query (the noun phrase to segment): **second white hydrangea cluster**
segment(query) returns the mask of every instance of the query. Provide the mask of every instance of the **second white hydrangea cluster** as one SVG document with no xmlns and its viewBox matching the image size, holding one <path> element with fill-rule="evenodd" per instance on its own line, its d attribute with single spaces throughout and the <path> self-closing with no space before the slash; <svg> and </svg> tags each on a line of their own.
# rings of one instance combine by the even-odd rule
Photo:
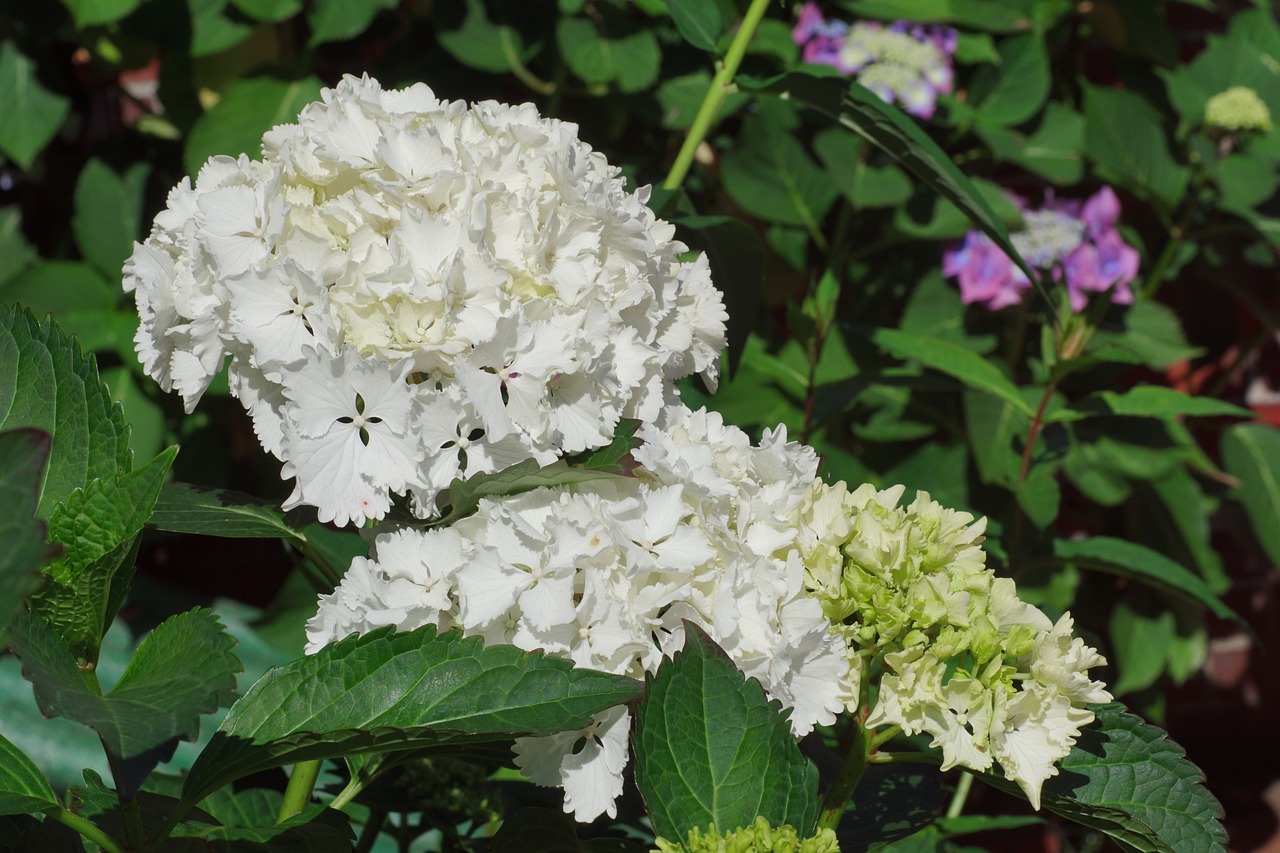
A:
<svg viewBox="0 0 1280 853">
<path fill-rule="evenodd" d="M 411 494 L 418 515 L 432 515 L 436 494 L 458 476 L 495 471 L 531 457 L 542 462 L 608 443 L 621 417 L 653 421 L 673 394 L 673 380 L 700 370 L 714 384 L 726 316 L 704 260 L 681 262 L 686 247 L 645 206 L 647 191 L 628 193 L 616 170 L 578 138 L 575 125 L 540 117 L 533 106 L 441 101 L 424 84 L 384 92 L 375 80 L 348 78 L 303 110 L 296 124 L 279 126 L 263 138 L 263 159 L 212 157 L 195 179 L 175 186 L 150 235 L 125 265 L 124 289 L 134 292 L 142 321 L 135 342 L 144 367 L 165 389 L 178 391 L 190 412 L 228 357 L 231 388 L 252 415 L 258 437 L 297 484 L 285 507 L 313 505 L 322 521 L 357 524 L 384 516 L 394 494 Z"/>
<path fill-rule="evenodd" d="M 793 733 L 803 735 L 853 706 L 860 686 L 844 640 L 833 632 L 818 600 L 807 593 L 792 517 L 814 477 L 818 460 L 810 448 L 786 441 L 785 430 L 766 434 L 758 447 L 717 415 L 678 408 L 667 413 L 665 429 L 642 427 L 638 479 L 541 490 L 481 503 L 478 512 L 443 530 L 398 529 L 377 535 L 372 559 L 356 559 L 336 592 L 322 597 L 319 612 L 308 624 L 309 650 L 386 624 L 407 630 L 429 624 L 564 657 L 583 667 L 640 677 L 682 646 L 684 619 L 705 628 L 746 675 L 758 678 L 769 694 L 789 709 Z M 566 809 L 585 822 L 613 809 L 622 789 L 630 716 L 622 707 L 601 713 L 589 729 L 517 741 L 517 762 L 535 783 L 564 787 Z"/>
</svg>

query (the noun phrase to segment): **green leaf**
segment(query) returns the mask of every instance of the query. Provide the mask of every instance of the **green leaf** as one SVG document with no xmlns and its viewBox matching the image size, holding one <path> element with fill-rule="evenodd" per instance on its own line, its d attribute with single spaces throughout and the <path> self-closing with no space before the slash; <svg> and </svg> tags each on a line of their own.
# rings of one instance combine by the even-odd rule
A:
<svg viewBox="0 0 1280 853">
<path fill-rule="evenodd" d="M 253 825 L 217 826 L 190 820 L 177 824 L 172 833 L 173 838 L 197 839 L 202 843 L 192 850 L 224 850 L 233 853 L 255 853 L 268 850 L 272 853 L 349 853 L 356 836 L 349 817 L 341 811 L 319 804 L 277 824 L 274 814 Z M 237 796 L 262 794 L 261 788 L 238 792 Z"/>
<path fill-rule="evenodd" d="M 894 165 L 880 166 L 868 165 L 865 144 L 860 137 L 848 133 L 838 127 L 826 128 L 814 137 L 813 146 L 831 179 L 838 182 L 842 193 L 855 208 L 893 207 L 911 198 L 912 184 L 907 175 Z"/>
<path fill-rule="evenodd" d="M 0 815 L 35 813 L 50 807 L 58 805 L 59 801 L 45 777 L 30 759 L 4 736 L 0 734 Z"/>
<path fill-rule="evenodd" d="M 87 263 L 61 260 L 40 260 L 0 287 L 0 299 L 12 305 L 25 307 L 37 316 L 53 313 L 66 332 L 74 333 L 75 329 L 67 327 L 65 318 L 77 312 L 90 312 L 114 309 L 120 298 L 119 284 L 112 286 L 102 275 Z"/>
<path fill-rule="evenodd" d="M 1134 191 L 1170 210 L 1181 199 L 1188 182 L 1188 170 L 1175 161 L 1169 151 L 1165 129 L 1160 114 L 1137 92 L 1086 86 L 1084 99 L 1086 124 L 1085 133 L 1085 152 L 1098 168 L 1102 178 Z"/>
<path fill-rule="evenodd" d="M 669 12 L 679 32 L 686 42 L 699 49 L 719 55 L 717 43 L 723 30 L 723 23 L 718 3 L 702 0 L 668 0 L 667 4 Z"/>
<path fill-rule="evenodd" d="M 1222 453 L 1224 468 L 1241 482 L 1235 496 L 1244 507 L 1253 526 L 1255 534 L 1274 565 L 1280 566 L 1280 431 L 1269 425 L 1257 423 L 1236 425 L 1225 431 L 1222 438 Z"/>
<path fill-rule="evenodd" d="M 192 36 L 190 51 L 193 57 L 204 57 L 222 52 L 246 40 L 253 32 L 254 28 L 251 24 L 227 15 L 228 0 L 187 0 L 191 22 Z"/>
<path fill-rule="evenodd" d="M 1115 602 L 1110 615 L 1110 636 L 1114 658 L 1113 662 L 1120 676 L 1108 686 L 1113 694 L 1119 696 L 1151 686 L 1166 670 L 1167 649 L 1175 639 L 1176 629 L 1174 613 L 1165 608 L 1161 608 L 1140 596 L 1128 596 Z M 1141 601 L 1145 606 L 1135 607 Z"/>
<path fill-rule="evenodd" d="M 1144 364 L 1152 368 L 1161 369 L 1183 359 L 1195 358 L 1203 353 L 1201 349 L 1191 346 L 1187 341 L 1176 313 L 1167 306 L 1151 301 L 1146 301 L 1130 306 L 1125 313 L 1123 330 L 1102 329 L 1096 334 L 1085 351 L 1083 362 L 1087 364 L 1089 359 Z M 1061 362 L 1057 368 L 1057 376 L 1065 369 L 1075 369 L 1078 362 Z"/>
<path fill-rule="evenodd" d="M 122 604 L 132 577 L 138 536 L 149 515 L 178 448 L 172 447 L 152 460 L 147 466 L 115 478 L 93 480 L 85 489 L 75 491 L 50 514 L 49 539 L 62 545 L 64 554 L 47 568 L 45 586 L 33 598 L 30 606 L 51 622 L 79 659 L 91 663 L 96 662 L 100 642 Z"/>
<path fill-rule="evenodd" d="M 946 793 L 942 785 L 942 776 L 938 768 L 926 766 L 869 764 L 866 768 L 838 826 L 841 853 L 855 853 L 878 848 L 887 842 L 892 846 L 892 842 L 910 835 L 934 820 L 942 810 Z"/>
<path fill-rule="evenodd" d="M 661 82 L 655 93 L 661 112 L 661 126 L 669 130 L 684 130 L 689 128 L 693 122 L 712 79 L 711 74 L 702 70 L 685 75 L 672 77 Z M 733 91 L 724 100 L 711 124 L 713 128 L 726 117 L 736 112 L 752 99 L 743 92 Z"/>
<path fill-rule="evenodd" d="M 1267 33 L 1275 40 L 1277 31 L 1274 18 L 1260 10 L 1242 12 L 1232 17 L 1230 29 L 1226 36 L 1210 36 L 1207 45 L 1191 62 L 1161 73 L 1165 80 L 1170 101 L 1186 124 L 1197 125 L 1203 122 L 1206 105 L 1210 98 L 1234 86 L 1242 86 L 1252 89 L 1270 109 L 1273 117 L 1280 113 L 1280 76 L 1274 63 L 1280 59 L 1273 44 L 1271 52 L 1264 47 Z"/>
<path fill-rule="evenodd" d="M 1048 96 L 1050 88 L 1049 60 L 1043 39 L 1039 34 L 1029 33 L 1008 38 L 1001 43 L 999 50 L 1001 59 L 999 68 L 991 67 L 981 69 L 973 82 L 974 99 L 977 105 L 977 120 L 980 126 L 1005 126 L 1019 124 L 1033 117 L 1040 109 Z"/>
<path fill-rule="evenodd" d="M 721 173 L 725 188 L 736 203 L 749 213 L 766 221 L 805 227 L 811 235 L 823 233 L 822 221 L 838 194 L 838 188 L 815 162 L 798 139 L 771 117 L 756 115 L 747 119 L 739 137 L 740 145 L 724 154 L 721 160 Z"/>
<path fill-rule="evenodd" d="M 164 409 L 153 397 L 159 388 L 147 376 L 140 377 L 138 371 L 132 367 L 120 366 L 103 370 L 101 376 L 108 386 L 112 398 L 121 405 L 126 420 L 130 425 L 130 446 L 135 458 L 152 458 L 162 450 L 167 433 Z M 76 329 L 76 334 L 87 347 L 86 337 Z M 70 320 L 76 323 L 82 318 L 78 315 L 71 315 Z M 146 390 L 140 385 L 140 381 L 146 384 Z"/>
<path fill-rule="evenodd" d="M 1165 386 L 1149 385 L 1138 385 L 1124 392 L 1102 391 L 1090 395 L 1069 408 L 1064 408 L 1045 421 L 1066 420 L 1090 414 L 1100 414 L 1118 416 L 1153 417 L 1200 416 L 1254 417 L 1252 411 L 1213 397 L 1193 396 Z"/>
<path fill-rule="evenodd" d="M 606 470 L 593 470 L 569 465 L 563 458 L 546 466 L 539 466 L 536 460 L 529 459 L 494 474 L 476 474 L 465 480 L 457 479 L 436 499 L 443 516 L 428 523 L 429 527 L 448 526 L 457 520 L 474 512 L 483 498 L 515 495 L 543 487 L 562 486 L 611 479 L 620 475 Z"/>
<path fill-rule="evenodd" d="M 2 295 L 4 285 L 28 267 L 37 256 L 34 250 L 27 241 L 22 229 L 22 219 L 20 207 L 15 206 L 0 208 L 0 300 L 10 301 Z"/>
<path fill-rule="evenodd" d="M 504 819 L 501 827 L 492 839 L 492 853 L 526 853 L 531 850 L 540 853 L 645 853 L 649 848 L 632 841 L 616 838 L 579 839 L 574 819 L 562 812 L 526 807 Z"/>
<path fill-rule="evenodd" d="M 46 433 L 31 428 L 0 432 L 0 541 L 5 545 L 0 550 L 0 648 L 7 642 L 9 624 L 17 613 L 27 595 L 39 587 L 40 580 L 39 568 L 55 551 L 46 543 L 46 526 L 36 515 L 38 487 L 51 447 L 51 437 Z"/>
<path fill-rule="evenodd" d="M 36 63 L 21 53 L 13 42 L 5 41 L 0 47 L 0 114 L 6 118 L 0 125 L 0 151 L 24 170 L 29 169 L 37 156 L 51 140 L 61 126 L 70 109 L 70 99 L 51 92 L 43 86 L 37 76 Z"/>
<path fill-rule="evenodd" d="M 627 27 L 616 33 L 599 32 L 595 23 L 584 18 L 566 17 L 559 20 L 556 29 L 556 39 L 562 56 L 573 73 L 588 84 L 601 84 L 616 83 L 621 91 L 628 93 L 637 92 L 649 87 L 657 78 L 662 57 L 656 36 L 651 29 Z"/>
<path fill-rule="evenodd" d="M 63 5 L 71 12 L 77 28 L 83 29 L 90 26 L 112 23 L 120 20 L 129 15 L 141 4 L 142 0 L 62 0 Z"/>
<path fill-rule="evenodd" d="M 858 15 L 889 20 L 903 19 L 928 23 L 950 22 L 992 32 L 1005 32 L 1023 30 L 1032 25 L 1032 19 L 1019 7 L 1027 4 L 1000 2 L 996 0 L 845 0 L 842 5 Z"/>
<path fill-rule="evenodd" d="M 230 650 L 236 644 L 210 612 L 199 607 L 166 620 L 146 635 L 114 689 L 104 697 L 87 684 L 68 647 L 41 616 L 25 612 L 15 623 L 14 650 L 22 661 L 24 675 L 34 686 L 37 705 L 47 717 L 67 717 L 96 731 L 110 755 L 122 760 L 128 771 L 116 782 L 131 795 L 155 764 L 170 757 L 178 739 L 194 739 L 198 733 L 200 716 L 215 711 L 235 688 L 234 674 L 241 666 Z"/>
<path fill-rule="evenodd" d="M 646 677 L 645 699 L 637 706 L 633 745 L 636 757 L 635 779 L 653 823 L 655 834 L 668 839 L 685 839 L 692 828 L 706 829 L 712 823 L 721 833 L 745 827 L 762 815 L 774 826 L 791 825 L 803 836 L 812 831 L 818 812 L 817 770 L 800 752 L 780 704 L 767 698 L 758 680 L 746 678 L 718 646 L 699 627 L 685 621 L 685 647 L 672 659 L 663 661 L 656 674 Z"/>
<path fill-rule="evenodd" d="M 1139 544 L 1111 537 L 1095 536 L 1079 540 L 1055 540 L 1053 544 L 1054 556 L 1058 559 L 1085 568 L 1095 569 L 1135 580 L 1145 585 L 1194 602 L 1206 608 L 1220 618 L 1240 620 L 1238 616 L 1218 598 L 1212 592 L 1202 579 L 1162 554 Z"/>
<path fill-rule="evenodd" d="M 1221 824 L 1222 807 L 1203 785 L 1204 775 L 1163 731 L 1145 723 L 1118 703 L 1090 706 L 1097 716 L 1097 723 L 1082 732 L 1070 754 L 1059 762 L 1060 774 L 1047 780 L 1042 791 L 1043 807 L 1076 823 L 1102 831 L 1132 849 L 1146 853 L 1226 853 L 1226 834 Z M 1016 786 L 1000 777 L 984 774 L 981 778 L 998 788 L 1016 793 Z"/>
<path fill-rule="evenodd" d="M 270 77 L 241 78 L 229 85 L 218 102 L 197 120 L 187 139 L 184 163 L 189 174 L 195 175 L 211 155 L 237 156 L 243 152 L 255 157 L 260 156 L 262 135 L 274 126 L 295 121 L 302 107 L 318 98 L 322 84 L 314 75 L 295 80 L 283 80 Z"/>
<path fill-rule="evenodd" d="M 93 360 L 81 354 L 78 343 L 50 321 L 37 322 L 29 312 L 0 305 L 0 430 L 28 427 L 48 432 L 54 441 L 41 489 L 38 516 L 47 518 L 54 505 L 68 498 L 73 491 L 98 478 L 112 478 L 130 468 L 127 431 L 120 408 L 112 402 L 108 389 L 99 379 Z"/>
<path fill-rule="evenodd" d="M 917 360 L 926 366 L 951 376 L 967 386 L 1002 399 L 1030 418 L 1035 410 L 1024 399 L 1019 389 L 990 362 L 969 350 L 942 340 L 917 336 L 894 329 L 878 328 L 869 330 L 857 329 L 874 343 L 900 358 Z"/>
<path fill-rule="evenodd" d="M 724 216 L 684 216 L 674 218 L 674 223 L 682 230 L 681 237 L 693 250 L 701 250 L 706 254 L 713 282 L 721 291 L 728 314 L 726 353 L 730 373 L 736 371 L 741 361 L 748 336 L 755 324 L 764 291 L 765 253 L 757 232 L 741 219 Z"/>
<path fill-rule="evenodd" d="M 1032 281 L 1039 282 L 1037 275 L 1025 262 L 1010 241 L 1007 229 L 988 203 L 945 153 L 908 117 L 859 84 L 834 80 L 796 72 L 761 81 L 739 79 L 742 88 L 792 99 L 829 117 L 876 145 L 944 197 L 956 205 L 1014 261 Z"/>
<path fill-rule="evenodd" d="M 437 36 L 440 45 L 459 62 L 465 66 L 492 73 L 502 73 L 511 70 L 516 60 L 522 61 L 526 58 L 521 34 L 509 26 L 495 24 L 489 20 L 483 0 L 466 0 L 464 11 L 457 3 L 448 4 L 440 9 Z"/>
<path fill-rule="evenodd" d="M 1013 128 L 987 126 L 980 123 L 976 129 L 998 160 L 1014 162 L 1059 185 L 1072 185 L 1078 183 L 1083 175 L 1084 119 L 1080 114 L 1057 102 L 1051 102 L 1046 109 L 1042 121 L 1033 133 L 1028 134 Z"/>
<path fill-rule="evenodd" d="M 643 442 L 633 437 L 642 424 L 636 419 L 624 418 L 619 421 L 609 445 L 579 454 L 570 460 L 571 466 L 580 467 L 587 470 L 613 474 L 620 476 L 629 476 L 638 465 L 629 454 Z"/>
<path fill-rule="evenodd" d="M 118 175 L 98 158 L 91 158 L 81 173 L 74 192 L 75 213 L 72 219 L 72 229 L 82 256 L 110 280 L 119 279 L 124 262 L 131 254 L 134 241 L 140 237 L 143 193 L 149 167 L 146 162 L 136 163 L 123 175 Z"/>
<path fill-rule="evenodd" d="M 288 524 L 282 511 L 275 505 L 242 493 L 170 481 L 163 486 L 153 512 L 147 522 L 148 526 L 164 531 L 231 538 L 265 538 L 302 539 L 301 532 Z"/>
<path fill-rule="evenodd" d="M 313 47 L 322 43 L 347 40 L 359 35 L 368 28 L 380 10 L 395 8 L 398 4 L 397 0 L 314 0 L 306 19 L 311 30 L 308 46 Z"/>
<path fill-rule="evenodd" d="M 270 670 L 234 705 L 211 742 L 192 767 L 184 786 L 184 800 L 195 803 L 212 791 L 246 774 L 298 761 L 360 753 L 509 739 L 519 735 L 541 735 L 586 726 L 594 713 L 637 698 L 641 687 L 629 678 L 575 668 L 567 661 L 503 645 L 485 646 L 480 637 L 464 638 L 455 631 L 437 636 L 433 625 L 410 632 L 381 629 L 324 647 L 318 653 Z"/>
<path fill-rule="evenodd" d="M 295 15 L 303 6 L 302 0 L 231 0 L 232 4 L 242 12 L 255 20 L 273 23 L 279 23 Z"/>
</svg>

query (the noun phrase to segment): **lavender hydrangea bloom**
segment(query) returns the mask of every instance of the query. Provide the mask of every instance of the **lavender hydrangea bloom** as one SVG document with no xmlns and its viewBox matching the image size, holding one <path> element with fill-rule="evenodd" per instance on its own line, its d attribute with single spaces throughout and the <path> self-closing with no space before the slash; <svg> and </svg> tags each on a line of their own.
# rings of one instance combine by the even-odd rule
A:
<svg viewBox="0 0 1280 853">
<path fill-rule="evenodd" d="M 824 19 L 817 5 L 811 2 L 805 4 L 792 34 L 806 62 L 829 65 L 848 75 L 855 76 L 861 84 L 875 92 L 888 103 L 898 103 L 906 112 L 927 119 L 935 112 L 938 94 L 952 91 L 954 77 L 951 61 L 958 34 L 951 28 L 898 21 L 886 27 L 878 22 L 858 22 L 852 25 L 842 21 Z"/>
<path fill-rule="evenodd" d="M 1025 201 L 1014 196 L 1014 201 L 1023 212 L 1024 227 L 1010 235 L 1015 248 L 1032 267 L 1050 272 L 1055 279 L 1065 279 L 1073 311 L 1084 309 L 1091 293 L 1110 292 L 1112 303 L 1131 304 L 1134 296 L 1129 286 L 1138 273 L 1139 253 L 1122 239 L 1115 227 L 1120 213 L 1119 199 L 1111 188 L 1106 185 L 1082 204 L 1075 200 L 1057 200 L 1050 195 L 1040 209 L 1028 209 Z M 943 253 L 943 274 L 957 279 L 964 304 L 980 303 L 993 311 L 1019 302 L 1031 285 L 1025 274 L 983 232 L 969 231 L 963 240 Z"/>
</svg>

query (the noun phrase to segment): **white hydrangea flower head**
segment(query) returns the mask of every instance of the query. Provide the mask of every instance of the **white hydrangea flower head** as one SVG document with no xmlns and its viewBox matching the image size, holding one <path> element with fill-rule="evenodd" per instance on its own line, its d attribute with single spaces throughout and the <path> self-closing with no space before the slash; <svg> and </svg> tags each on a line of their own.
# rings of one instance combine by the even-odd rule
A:
<svg viewBox="0 0 1280 853">
<path fill-rule="evenodd" d="M 262 445 L 284 462 L 284 476 L 297 478 L 293 504 L 312 504 L 337 523 L 382 517 L 394 496 L 412 494 L 415 513 L 431 516 L 436 495 L 455 477 L 493 471 L 528 458 L 542 462 L 608 443 L 621 417 L 654 420 L 674 394 L 674 380 L 699 371 L 714 385 L 727 317 L 704 258 L 682 263 L 687 248 L 645 207 L 648 189 L 628 192 L 616 169 L 578 138 L 576 125 L 541 117 L 533 106 L 440 101 L 425 85 L 386 91 L 373 79 L 348 77 L 303 109 L 296 123 L 277 127 L 263 136 L 263 159 L 212 157 L 194 180 L 176 185 L 149 235 L 125 265 L 124 288 L 135 295 L 141 322 L 135 341 L 144 369 L 166 389 L 179 391 L 189 412 L 229 358 L 230 387 L 251 414 Z M 310 380 L 323 360 L 350 371 L 365 363 L 399 379 L 386 395 L 401 398 L 407 438 L 398 450 L 407 467 L 391 482 L 376 468 L 349 465 L 355 490 L 349 497 L 315 478 L 324 470 L 295 420 L 302 393 L 290 383 Z"/>
<path fill-rule="evenodd" d="M 1013 580 L 996 577 L 986 566 L 982 544 L 985 521 L 941 506 L 921 491 L 909 506 L 900 506 L 903 486 L 880 491 L 867 484 L 854 491 L 816 481 L 792 514 L 800 535 L 806 590 L 842 628 L 852 653 L 867 663 L 876 658 L 884 664 L 876 703 L 867 719 L 867 727 L 896 726 L 908 734 L 928 733 L 943 756 L 942 769 L 961 766 L 983 772 L 997 761 L 1007 777 L 1017 782 L 1037 809 L 1043 781 L 1058 772 L 1054 764 L 1068 754 L 1081 728 L 1094 720 L 1086 703 L 1111 701 L 1104 684 L 1089 677 L 1088 669 L 1105 664 L 1105 659 L 1073 634 L 1069 613 L 1053 624 L 1040 610 L 1018 598 Z"/>
<path fill-rule="evenodd" d="M 636 476 L 481 500 L 477 511 L 446 529 L 390 528 L 375 536 L 372 558 L 355 560 L 338 589 L 321 599 L 318 614 L 308 623 L 308 651 L 386 623 L 405 630 L 430 624 L 572 660 L 575 665 L 639 678 L 683 647 L 685 619 L 707 631 L 746 675 L 758 678 L 768 694 L 789 709 L 792 732 L 801 736 L 853 706 L 859 691 L 858 672 L 844 639 L 805 588 L 805 571 L 791 518 L 816 474 L 817 456 L 777 430 L 754 447 L 747 436 L 712 413 L 669 408 L 662 417 L 668 428 L 641 427 Z M 597 717 L 589 731 L 518 740 L 517 762 L 535 782 L 563 786 L 566 809 L 585 822 L 612 811 L 626 761 L 627 716 L 614 710 Z"/>
</svg>

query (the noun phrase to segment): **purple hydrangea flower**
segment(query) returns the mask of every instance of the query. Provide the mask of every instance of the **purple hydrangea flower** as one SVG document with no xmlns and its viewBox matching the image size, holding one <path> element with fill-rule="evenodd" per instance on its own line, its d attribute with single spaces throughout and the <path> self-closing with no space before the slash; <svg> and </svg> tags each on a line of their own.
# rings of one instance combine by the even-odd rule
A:
<svg viewBox="0 0 1280 853">
<path fill-rule="evenodd" d="M 1112 303 L 1131 304 L 1134 297 L 1129 285 L 1138 274 L 1139 252 L 1124 242 L 1115 227 L 1120 213 L 1119 199 L 1111 188 L 1106 185 L 1082 204 L 1074 200 L 1055 200 L 1050 193 L 1042 208 L 1029 210 L 1025 201 L 1014 196 L 1014 201 L 1023 212 L 1024 227 L 1010 234 L 1014 246 L 1031 267 L 1050 272 L 1055 280 L 1065 280 L 1072 309 L 1078 312 L 1086 306 L 1090 294 L 1110 291 Z M 958 279 L 963 303 L 980 303 L 993 310 L 1017 303 L 1032 285 L 1023 272 L 983 232 L 969 231 L 963 240 L 943 253 L 943 274 Z"/>
<path fill-rule="evenodd" d="M 792 34 L 806 62 L 829 65 L 852 77 L 887 102 L 899 104 L 906 112 L 926 119 L 933 115 L 939 93 L 952 91 L 954 78 L 951 62 L 958 36 L 953 28 L 898 21 L 887 27 L 877 22 L 858 22 L 850 25 L 842 21 L 824 19 L 815 2 L 804 4 Z"/>
</svg>

